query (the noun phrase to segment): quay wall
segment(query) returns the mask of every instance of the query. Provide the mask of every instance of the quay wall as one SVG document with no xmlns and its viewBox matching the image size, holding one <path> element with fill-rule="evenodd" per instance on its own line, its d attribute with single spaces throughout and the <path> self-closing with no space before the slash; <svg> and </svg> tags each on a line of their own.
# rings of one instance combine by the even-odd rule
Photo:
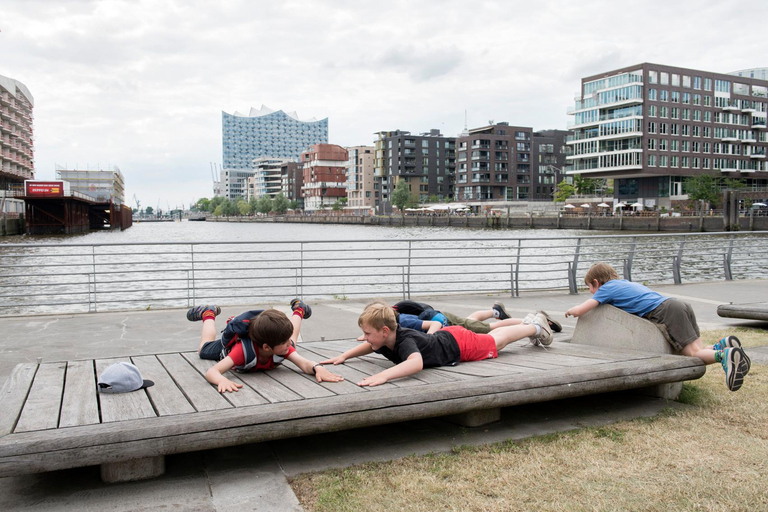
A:
<svg viewBox="0 0 768 512">
<path fill-rule="evenodd" d="M 20 216 L 16 218 L 0 218 L 0 236 L 17 235 L 24 234 L 25 230 L 25 222 L 23 216 Z"/>
<path fill-rule="evenodd" d="M 207 217 L 206 222 L 261 222 L 345 224 L 396 226 L 443 226 L 473 228 L 508 229 L 568 229 L 610 231 L 684 232 L 720 232 L 728 230 L 721 216 L 686 216 L 682 217 L 636 216 L 528 216 L 493 217 L 479 216 L 375 216 L 329 215 L 314 215 L 308 216 L 294 215 L 278 216 L 260 217 Z M 730 231 L 757 231 L 768 230 L 768 215 L 758 217 L 739 217 L 738 229 L 734 226 Z"/>
</svg>

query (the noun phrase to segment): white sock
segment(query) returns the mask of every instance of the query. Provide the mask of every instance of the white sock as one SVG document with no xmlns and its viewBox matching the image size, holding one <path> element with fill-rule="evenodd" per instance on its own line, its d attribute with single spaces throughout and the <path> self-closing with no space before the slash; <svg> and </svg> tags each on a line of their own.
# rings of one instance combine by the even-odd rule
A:
<svg viewBox="0 0 768 512">
<path fill-rule="evenodd" d="M 536 335 L 540 335 L 541 333 L 541 326 L 537 324 L 531 324 L 535 326 L 536 330 Z"/>
<path fill-rule="evenodd" d="M 494 319 L 498 319 L 499 317 L 499 311 L 495 309 L 493 309 L 493 315 Z"/>
</svg>

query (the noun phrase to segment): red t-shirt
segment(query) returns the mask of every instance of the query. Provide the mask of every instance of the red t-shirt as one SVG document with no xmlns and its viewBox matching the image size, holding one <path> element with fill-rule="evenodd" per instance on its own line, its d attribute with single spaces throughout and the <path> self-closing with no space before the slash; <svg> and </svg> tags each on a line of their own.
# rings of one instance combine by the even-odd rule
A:
<svg viewBox="0 0 768 512">
<path fill-rule="evenodd" d="M 249 371 L 264 370 L 269 370 L 282 363 L 283 360 L 296 351 L 294 347 L 290 345 L 289 350 L 285 356 L 279 356 L 274 354 L 265 364 L 258 361 L 259 349 L 254 343 L 254 348 L 256 352 L 257 360 L 257 364 Z M 245 365 L 245 358 L 242 346 L 242 342 L 237 342 L 228 355 L 233 361 L 236 367 Z"/>
</svg>

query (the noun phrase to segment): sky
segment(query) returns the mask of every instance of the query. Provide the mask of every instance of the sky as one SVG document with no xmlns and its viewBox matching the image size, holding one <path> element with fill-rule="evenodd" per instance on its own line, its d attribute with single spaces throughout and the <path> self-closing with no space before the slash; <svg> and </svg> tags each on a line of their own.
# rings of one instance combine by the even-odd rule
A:
<svg viewBox="0 0 768 512">
<path fill-rule="evenodd" d="M 37 179 L 54 179 L 56 165 L 74 168 L 117 166 L 125 176 L 126 204 L 167 208 L 186 206 L 200 198 L 213 196 L 212 164 L 221 164 L 221 112 L 244 112 L 265 105 L 275 110 L 296 111 L 301 119 L 329 118 L 329 143 L 345 146 L 372 145 L 375 131 L 401 129 L 417 134 L 436 128 L 449 137 L 459 134 L 467 121 L 469 129 L 496 121 L 542 129 L 565 129 L 582 77 L 644 62 L 721 72 L 768 66 L 764 29 L 768 3 L 738 0 L 612 1 L 422 0 L 418 1 L 316 0 L 218 0 L 3 0 L 0 10 L 0 74 L 26 84 L 34 99 L 35 165 Z"/>
</svg>

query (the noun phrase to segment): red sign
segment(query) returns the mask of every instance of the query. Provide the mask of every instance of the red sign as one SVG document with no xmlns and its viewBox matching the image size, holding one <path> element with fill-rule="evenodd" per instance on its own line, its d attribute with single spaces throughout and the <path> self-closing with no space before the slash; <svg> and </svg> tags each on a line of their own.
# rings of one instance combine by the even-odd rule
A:
<svg viewBox="0 0 768 512">
<path fill-rule="evenodd" d="M 25 181 L 26 189 L 26 196 L 51 197 L 60 197 L 64 195 L 64 181 L 51 181 L 47 182 L 43 181 Z"/>
</svg>

